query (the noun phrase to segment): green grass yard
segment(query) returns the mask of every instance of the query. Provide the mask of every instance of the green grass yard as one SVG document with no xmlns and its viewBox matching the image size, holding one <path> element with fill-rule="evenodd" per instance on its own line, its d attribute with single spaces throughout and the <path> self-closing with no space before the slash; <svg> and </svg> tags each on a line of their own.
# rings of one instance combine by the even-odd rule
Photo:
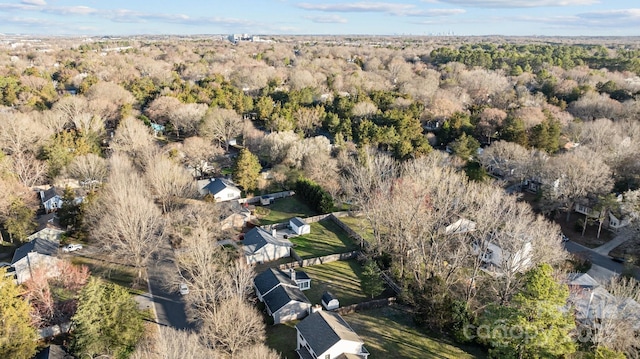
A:
<svg viewBox="0 0 640 359">
<path fill-rule="evenodd" d="M 295 196 L 276 199 L 272 204 L 264 207 L 270 210 L 268 215 L 260 219 L 260 224 L 262 225 L 285 222 L 294 217 L 307 217 L 319 214 L 311 208 L 304 202 Z"/>
<path fill-rule="evenodd" d="M 327 219 L 310 224 L 311 229 L 310 233 L 290 239 L 294 246 L 296 253 L 304 259 L 328 255 L 335 253 L 342 253 L 358 249 L 357 244 L 349 237 L 347 233 L 331 220 Z"/>
<path fill-rule="evenodd" d="M 295 352 L 297 343 L 296 338 L 296 330 L 294 326 L 299 322 L 297 321 L 296 321 L 275 325 L 268 325 L 266 329 L 267 340 L 266 341 L 267 346 L 279 352 L 282 358 L 291 359 L 298 359 L 298 356 Z"/>
<path fill-rule="evenodd" d="M 410 313 L 402 311 L 394 306 L 353 313 L 343 317 L 365 343 L 365 347 L 371 353 L 370 358 L 438 358 L 447 359 L 486 358 L 486 354 L 479 347 L 469 346 L 460 346 L 441 338 L 430 335 L 414 324 Z"/>
<path fill-rule="evenodd" d="M 311 288 L 303 292 L 313 304 L 320 304 L 322 295 L 324 291 L 328 291 L 335 295 L 339 300 L 341 306 L 346 306 L 370 300 L 362 291 L 360 284 L 362 272 L 362 268 L 356 260 L 350 260 L 346 261 L 337 261 L 325 264 L 311 266 L 302 268 L 311 278 Z"/>
<path fill-rule="evenodd" d="M 346 216 L 338 218 L 340 220 L 365 239 L 366 241 L 371 242 L 373 239 L 373 231 L 369 223 L 364 217 L 359 217 Z"/>
</svg>

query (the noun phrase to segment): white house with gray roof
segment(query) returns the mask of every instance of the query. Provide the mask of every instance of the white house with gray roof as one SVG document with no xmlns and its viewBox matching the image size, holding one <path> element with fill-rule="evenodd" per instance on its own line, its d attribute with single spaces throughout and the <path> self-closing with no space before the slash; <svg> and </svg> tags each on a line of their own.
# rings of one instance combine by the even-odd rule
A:
<svg viewBox="0 0 640 359">
<path fill-rule="evenodd" d="M 48 267 L 53 274 L 59 259 L 54 256 L 58 251 L 59 241 L 52 240 L 41 238 L 37 238 L 16 249 L 11 264 L 15 272 L 17 283 L 20 284 L 30 279 L 34 270 L 40 267 Z"/>
<path fill-rule="evenodd" d="M 216 202 L 220 202 L 227 201 L 236 200 L 241 198 L 241 190 L 237 187 L 230 181 L 226 179 L 222 178 L 217 178 L 213 179 L 210 179 L 208 183 L 207 182 L 203 183 L 199 182 L 200 192 L 202 195 L 211 194 L 215 198 Z"/>
<path fill-rule="evenodd" d="M 291 228 L 297 235 L 309 234 L 311 229 L 309 224 L 308 224 L 302 219 L 298 217 L 295 217 L 291 219 L 290 218 L 289 225 Z"/>
<path fill-rule="evenodd" d="M 303 293 L 301 287 L 309 288 L 310 279 L 307 274 L 301 271 L 296 271 L 292 269 L 287 272 L 278 269 L 270 268 L 254 277 L 254 289 L 259 300 L 265 303 L 266 309 L 269 315 L 273 317 L 275 325 L 276 324 L 305 317 L 310 311 L 311 303 Z"/>
<path fill-rule="evenodd" d="M 243 249 L 246 261 L 250 264 L 262 263 L 271 261 L 290 256 L 290 251 L 293 245 L 288 239 L 284 238 L 276 237 L 274 233 L 271 233 L 260 227 L 255 227 L 244 235 L 243 244 Z"/>
<path fill-rule="evenodd" d="M 334 312 L 329 312 L 320 310 L 311 314 L 306 318 L 301 321 L 295 326 L 297 333 L 297 353 L 300 359 L 325 359 L 352 358 L 367 359 L 370 353 L 365 349 L 363 341 L 340 315 Z"/>
</svg>

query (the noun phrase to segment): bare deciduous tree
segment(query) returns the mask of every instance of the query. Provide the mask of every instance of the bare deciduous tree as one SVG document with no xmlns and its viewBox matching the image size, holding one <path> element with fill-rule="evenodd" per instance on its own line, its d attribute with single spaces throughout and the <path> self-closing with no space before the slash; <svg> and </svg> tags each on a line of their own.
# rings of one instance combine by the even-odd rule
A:
<svg viewBox="0 0 640 359">
<path fill-rule="evenodd" d="M 176 163 L 159 152 L 149 160 L 145 174 L 150 187 L 155 197 L 162 207 L 163 214 L 173 210 L 182 200 L 196 196 L 195 182 L 192 177 L 183 166 Z"/>
<path fill-rule="evenodd" d="M 73 178 L 79 181 L 82 186 L 92 189 L 94 189 L 106 180 L 108 173 L 107 164 L 106 160 L 92 153 L 75 157 L 68 168 L 68 174 Z"/>
<path fill-rule="evenodd" d="M 123 261 L 137 269 L 137 281 L 142 278 L 143 269 L 162 241 L 164 236 L 164 221 L 159 210 L 153 202 L 144 182 L 127 157 L 116 153 L 111 158 L 109 162 L 111 171 L 107 183 L 96 200 L 88 207 L 85 218 L 92 236 L 100 247 L 117 261 Z"/>
<path fill-rule="evenodd" d="M 244 124 L 241 118 L 234 110 L 217 108 L 211 108 L 205 116 L 199 130 L 200 135 L 205 138 L 216 141 L 228 151 L 229 147 L 229 141 L 241 134 L 244 126 Z"/>
<path fill-rule="evenodd" d="M 141 121 L 133 117 L 125 117 L 120 123 L 110 144 L 110 148 L 114 151 L 127 154 L 134 162 L 137 166 L 141 166 L 146 160 L 146 158 L 154 148 L 154 140 L 149 128 L 144 125 Z"/>
</svg>

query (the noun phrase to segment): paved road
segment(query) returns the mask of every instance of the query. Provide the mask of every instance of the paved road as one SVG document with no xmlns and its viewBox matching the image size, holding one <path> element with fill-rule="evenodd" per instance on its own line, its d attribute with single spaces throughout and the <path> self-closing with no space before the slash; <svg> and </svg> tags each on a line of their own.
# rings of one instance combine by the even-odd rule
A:
<svg viewBox="0 0 640 359">
<path fill-rule="evenodd" d="M 193 323 L 188 322 L 185 310 L 185 304 L 182 297 L 178 292 L 176 287 L 174 290 L 168 290 L 165 286 L 166 273 L 171 273 L 177 271 L 173 258 L 173 251 L 169 248 L 161 248 L 157 255 L 158 260 L 152 261 L 148 268 L 148 274 L 149 286 L 152 293 L 159 324 L 169 326 L 178 329 L 195 329 Z"/>
<path fill-rule="evenodd" d="M 571 253 L 577 253 L 585 255 L 586 257 L 590 259 L 593 265 L 601 267 L 605 269 L 619 274 L 622 273 L 625 268 L 625 266 L 621 263 L 616 262 L 611 259 L 611 257 L 600 254 L 595 251 L 591 249 L 574 242 L 568 240 L 565 245 L 566 250 Z M 638 267 L 634 267 L 634 275 L 636 279 L 640 280 L 640 270 Z"/>
</svg>

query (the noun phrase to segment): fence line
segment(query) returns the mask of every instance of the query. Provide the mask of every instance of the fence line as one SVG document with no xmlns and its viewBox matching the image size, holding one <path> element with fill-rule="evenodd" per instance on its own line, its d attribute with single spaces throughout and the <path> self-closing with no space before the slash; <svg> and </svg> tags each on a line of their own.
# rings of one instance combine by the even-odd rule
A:
<svg viewBox="0 0 640 359">
<path fill-rule="evenodd" d="M 347 252 L 341 253 L 337 253 L 325 256 L 303 259 L 298 256 L 293 248 L 291 251 L 292 256 L 296 259 L 296 261 L 282 264 L 277 267 L 283 270 L 292 268 L 305 267 L 319 264 L 323 264 L 338 261 L 348 260 L 356 257 L 362 252 L 358 250 Z"/>
<path fill-rule="evenodd" d="M 267 196 L 271 197 L 275 199 L 289 197 L 294 195 L 296 193 L 293 191 L 282 191 L 284 192 L 280 192 L 263 195 L 263 196 Z M 260 202 L 260 200 L 262 196 L 254 196 L 256 197 L 245 198 L 237 199 L 240 204 L 248 203 L 249 204 L 256 203 Z"/>
<path fill-rule="evenodd" d="M 341 315 L 345 315 L 364 310 L 386 307 L 392 305 L 396 303 L 396 297 L 391 297 L 359 303 L 343 307 L 339 307 L 334 311 Z"/>
</svg>

